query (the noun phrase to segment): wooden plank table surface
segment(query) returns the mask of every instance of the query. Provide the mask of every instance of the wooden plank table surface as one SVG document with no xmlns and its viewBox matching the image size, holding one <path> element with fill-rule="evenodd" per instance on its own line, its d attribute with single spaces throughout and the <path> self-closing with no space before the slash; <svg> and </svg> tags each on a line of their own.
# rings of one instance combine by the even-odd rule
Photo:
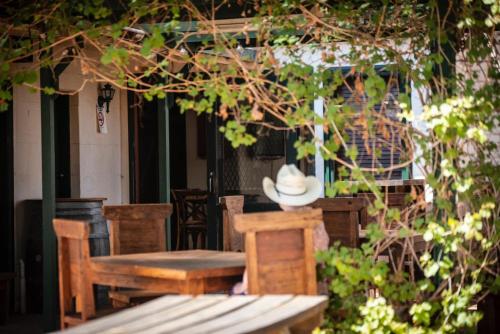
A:
<svg viewBox="0 0 500 334">
<path fill-rule="evenodd" d="M 196 295 L 211 292 L 217 292 L 229 290 L 235 283 L 241 280 L 246 265 L 244 253 L 201 250 L 163 252 L 94 257 L 90 259 L 91 278 L 94 284 L 159 291 L 167 293 L 191 294 Z"/>
<path fill-rule="evenodd" d="M 180 296 L 165 296 L 144 304 L 68 329 L 61 333 L 69 334 L 96 333 L 122 334 L 129 333 L 187 333 L 191 334 L 204 333 L 244 333 L 295 332 L 308 333 L 320 324 L 323 312 L 327 306 L 327 296 L 302 296 L 282 295 L 246 296 L 204 295 L 196 297 L 182 295 Z"/>
</svg>

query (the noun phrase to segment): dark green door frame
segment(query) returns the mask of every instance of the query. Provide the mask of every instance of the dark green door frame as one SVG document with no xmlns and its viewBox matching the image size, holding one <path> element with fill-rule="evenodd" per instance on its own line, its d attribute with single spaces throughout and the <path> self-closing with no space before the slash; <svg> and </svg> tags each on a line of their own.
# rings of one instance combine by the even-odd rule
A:
<svg viewBox="0 0 500 334">
<path fill-rule="evenodd" d="M 52 222 L 55 216 L 55 207 L 56 203 L 55 188 L 55 169 L 54 102 L 56 95 L 46 93 L 42 88 L 50 88 L 58 90 L 58 79 L 60 75 L 71 62 L 73 53 L 70 50 L 69 55 L 53 68 L 46 66 L 40 68 L 41 104 L 41 132 L 42 154 L 42 220 L 43 254 L 43 317 L 44 331 L 51 331 L 58 328 L 58 283 L 57 260 L 57 246 L 56 237 L 53 229 Z"/>
<path fill-rule="evenodd" d="M 1 194 L 0 201 L 0 248 L 2 256 L 0 263 L 0 272 L 14 272 L 15 268 L 14 253 L 14 219 L 13 221 L 14 212 L 13 189 L 14 185 L 13 181 L 14 177 L 13 160 L 13 105 L 11 100 L 8 104 L 8 108 L 5 112 L 0 112 L 0 142 L 2 143 L 0 146 L 0 190 Z"/>
<path fill-rule="evenodd" d="M 41 116 L 42 150 L 42 182 L 43 204 L 43 222 L 42 226 L 43 246 L 43 308 L 44 330 L 49 331 L 57 328 L 58 305 L 58 300 L 57 296 L 58 288 L 56 237 L 52 225 L 52 221 L 55 216 L 55 170 L 54 117 L 54 103 L 55 95 L 47 95 L 42 89 L 41 96 Z M 46 67 L 40 69 L 40 84 L 43 88 L 48 87 L 57 89 L 57 83 L 50 68 Z"/>
<path fill-rule="evenodd" d="M 159 171 L 159 201 L 162 203 L 171 203 L 170 194 L 170 151 L 169 128 L 170 117 L 169 116 L 169 112 L 171 104 L 171 94 L 167 94 L 166 98 L 162 99 L 158 99 L 158 145 L 159 153 L 158 157 Z M 170 218 L 166 220 L 166 230 L 167 249 L 170 250 L 172 249 L 171 241 L 172 237 L 171 221 Z"/>
<path fill-rule="evenodd" d="M 223 134 L 219 131 L 220 119 L 214 114 L 209 114 L 206 119 L 206 141 L 207 163 L 207 188 L 208 192 L 207 213 L 207 248 L 213 250 L 220 249 L 221 245 L 220 225 L 222 220 L 218 219 L 220 215 L 219 197 L 224 195 L 223 182 L 223 161 L 222 148 Z"/>
</svg>

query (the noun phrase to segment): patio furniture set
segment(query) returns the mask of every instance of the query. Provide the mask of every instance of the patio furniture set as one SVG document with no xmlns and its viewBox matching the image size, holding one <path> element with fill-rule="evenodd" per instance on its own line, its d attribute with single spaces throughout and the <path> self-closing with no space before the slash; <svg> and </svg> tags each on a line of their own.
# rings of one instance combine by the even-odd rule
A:
<svg viewBox="0 0 500 334">
<path fill-rule="evenodd" d="M 164 221 L 172 214 L 172 204 L 143 204 L 104 206 L 103 213 L 109 223 L 111 256 L 91 257 L 89 251 L 89 226 L 83 221 L 54 219 L 54 227 L 58 240 L 61 329 L 74 326 L 68 333 L 98 333 L 175 332 L 198 333 L 218 332 L 235 333 L 264 332 L 283 330 L 294 332 L 309 332 L 320 324 L 322 314 L 327 304 L 327 296 L 318 296 L 313 240 L 314 227 L 324 221 L 331 242 L 339 241 L 347 246 L 357 247 L 368 218 L 366 198 L 346 198 L 320 199 L 313 204 L 311 210 L 293 212 L 269 212 L 242 214 L 244 196 L 230 196 L 222 200 L 224 233 L 224 252 L 198 249 L 166 252 Z M 111 286 L 109 296 L 113 310 L 96 310 L 92 285 Z M 248 274 L 248 291 L 251 296 L 226 296 L 234 285 L 241 280 L 246 267 Z M 189 210 L 199 212 L 193 217 L 200 217 L 202 209 Z M 89 319 L 102 318 L 83 324 Z M 198 197 L 200 207 L 203 199 Z M 193 246 L 198 242 L 194 236 Z M 187 241 L 178 239 L 182 245 Z M 130 306 L 136 306 L 130 309 L 121 310 Z"/>
</svg>

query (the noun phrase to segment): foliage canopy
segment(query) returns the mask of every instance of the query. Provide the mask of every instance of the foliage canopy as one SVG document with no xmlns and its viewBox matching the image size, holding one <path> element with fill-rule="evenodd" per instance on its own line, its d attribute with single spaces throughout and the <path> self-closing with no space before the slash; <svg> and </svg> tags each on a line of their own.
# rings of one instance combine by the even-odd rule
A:
<svg viewBox="0 0 500 334">
<path fill-rule="evenodd" d="M 300 136 L 295 145 L 299 158 L 312 159 L 317 152 L 338 165 L 338 173 L 325 192 L 330 196 L 369 190 L 376 196 L 369 210 L 375 222 L 369 226 L 368 239 L 359 250 L 337 246 L 317 256 L 325 263 L 323 273 L 329 282 L 331 302 L 323 330 L 327 332 L 398 333 L 448 333 L 475 326 L 482 315 L 468 308 L 499 287 L 499 162 L 499 37 L 496 28 L 500 22 L 499 0 L 432 1 L 318 1 L 296 0 L 274 1 L 128 1 L 81 0 L 73 1 L 27 2 L 8 1 L 0 6 L 3 32 L 0 36 L 0 108 L 5 109 L 12 97 L 12 85 L 26 85 L 47 94 L 57 93 L 57 87 L 39 87 L 37 80 L 40 67 L 53 68 L 59 62 L 76 61 L 87 81 L 110 82 L 120 88 L 141 92 L 146 99 L 163 98 L 170 93 L 184 93 L 177 101 L 181 109 L 212 114 L 225 120 L 221 130 L 234 147 L 253 144 L 257 139 L 247 128 L 250 124 L 282 131 L 299 130 Z M 426 202 L 425 195 L 412 192 L 403 211 L 389 208 L 376 179 L 407 168 L 416 163 L 432 191 L 432 200 Z M 382 261 L 380 257 L 396 247 L 404 249 L 406 256 Z M 427 243 L 424 252 L 416 252 L 412 239 L 420 233 Z M 385 165 L 381 163 L 381 151 L 385 148 L 398 158 Z M 359 163 L 361 154 L 370 154 L 372 163 L 369 167 Z M 362 139 L 363 153 L 351 140 L 354 135 Z M 317 114 L 312 106 L 319 101 L 324 114 Z M 316 127 L 323 128 L 323 138 L 317 137 Z M 215 21 L 232 16 L 239 20 Z M 423 112 L 415 113 L 419 104 Z"/>
</svg>

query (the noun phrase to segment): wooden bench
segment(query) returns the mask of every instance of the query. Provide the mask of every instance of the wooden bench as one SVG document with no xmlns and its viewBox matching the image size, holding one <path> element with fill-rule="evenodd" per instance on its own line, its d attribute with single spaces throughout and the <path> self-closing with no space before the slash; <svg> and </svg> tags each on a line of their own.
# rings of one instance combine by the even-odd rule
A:
<svg viewBox="0 0 500 334">
<path fill-rule="evenodd" d="M 302 296 L 280 295 L 248 296 L 205 295 L 197 297 L 185 296 L 165 296 L 149 302 L 62 332 L 66 334 L 95 333 L 174 333 L 180 334 L 219 333 L 309 333 L 319 325 L 324 311 L 327 305 L 327 296 Z"/>
</svg>

